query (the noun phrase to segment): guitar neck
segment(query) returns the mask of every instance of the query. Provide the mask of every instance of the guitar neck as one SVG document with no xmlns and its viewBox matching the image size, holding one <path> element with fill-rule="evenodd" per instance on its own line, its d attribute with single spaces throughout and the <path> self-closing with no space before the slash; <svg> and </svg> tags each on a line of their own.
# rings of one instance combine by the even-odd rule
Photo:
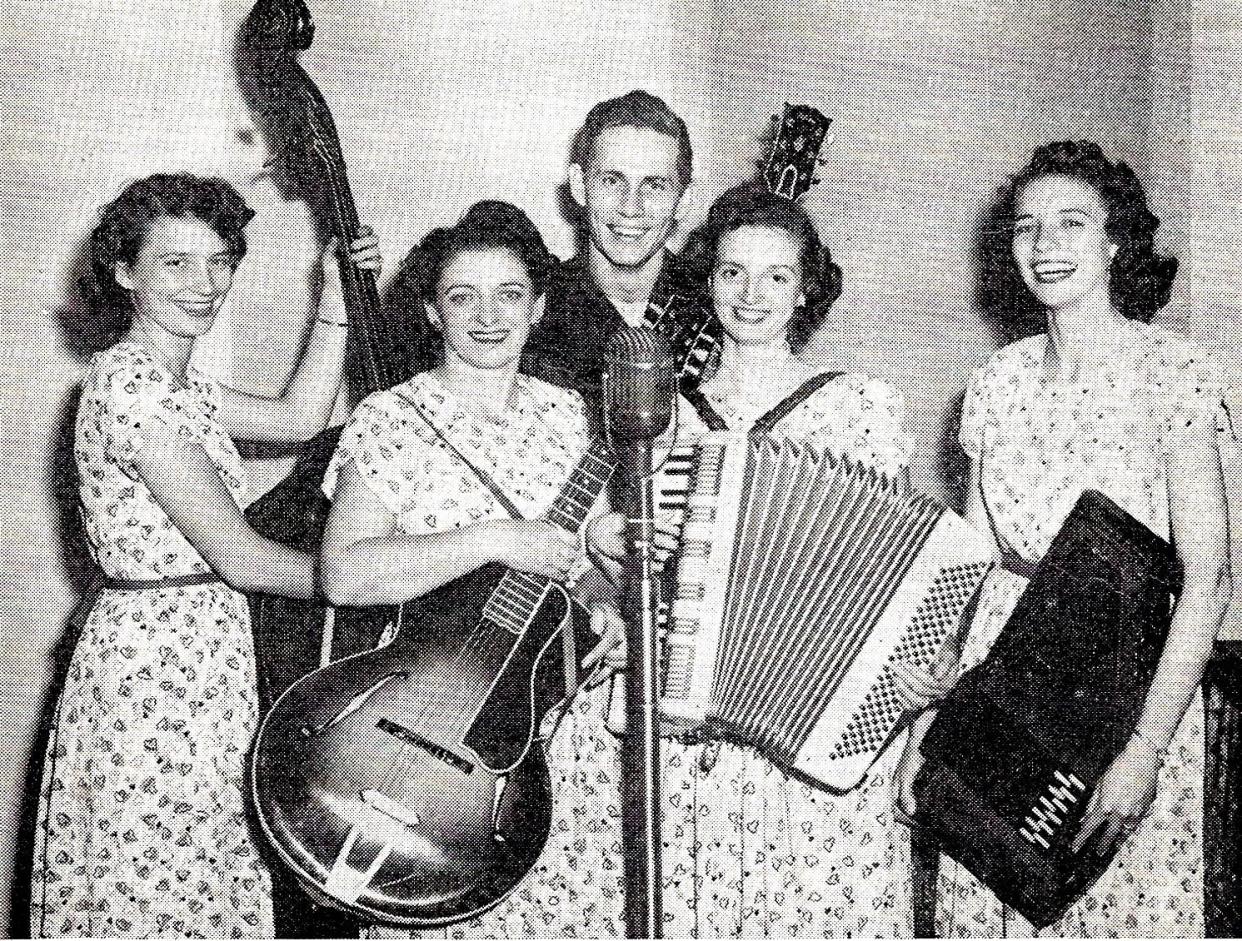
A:
<svg viewBox="0 0 1242 941">
<path fill-rule="evenodd" d="M 569 480 L 543 518 L 570 533 L 577 533 L 616 468 L 610 450 L 604 441 L 596 440 L 575 468 Z M 537 612 L 552 581 L 548 577 L 508 569 L 482 611 L 484 618 L 515 633 L 525 629 Z"/>
</svg>

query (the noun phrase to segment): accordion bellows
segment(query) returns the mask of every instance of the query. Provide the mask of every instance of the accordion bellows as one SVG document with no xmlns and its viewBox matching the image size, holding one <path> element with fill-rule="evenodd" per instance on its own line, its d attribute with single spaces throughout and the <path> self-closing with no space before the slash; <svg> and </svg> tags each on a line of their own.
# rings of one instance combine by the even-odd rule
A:
<svg viewBox="0 0 1242 941">
<path fill-rule="evenodd" d="M 989 542 L 941 504 L 860 464 L 845 461 L 798 442 L 721 432 L 704 435 L 696 449 L 671 607 L 659 706 L 665 721 L 680 731 L 701 729 L 754 746 L 776 763 L 835 790 L 856 786 L 891 735 L 902 713 L 893 693 L 891 664 L 899 658 L 924 667 L 934 658 L 994 562 Z"/>
</svg>

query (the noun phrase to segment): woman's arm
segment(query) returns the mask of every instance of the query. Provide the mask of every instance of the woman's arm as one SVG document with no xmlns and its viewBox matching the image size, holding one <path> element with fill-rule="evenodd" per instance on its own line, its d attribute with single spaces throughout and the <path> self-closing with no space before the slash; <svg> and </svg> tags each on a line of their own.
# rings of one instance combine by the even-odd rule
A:
<svg viewBox="0 0 1242 941">
<path fill-rule="evenodd" d="M 1100 826 L 1105 828 L 1101 844 L 1107 846 L 1145 815 L 1155 794 L 1158 768 L 1198 687 L 1227 608 L 1231 591 L 1228 548 L 1228 516 L 1214 416 L 1208 410 L 1192 419 L 1169 454 L 1169 505 L 1173 540 L 1183 572 L 1183 588 L 1173 614 L 1170 630 L 1134 734 L 1102 779 L 1092 797 L 1073 848 L 1079 849 Z"/>
<path fill-rule="evenodd" d="M 563 580 L 579 554 L 576 538 L 546 521 L 490 520 L 453 530 L 423 535 L 408 535 L 398 531 L 394 514 L 365 483 L 352 460 L 341 471 L 323 543 L 321 577 L 325 594 L 333 605 L 362 605 L 399 603 L 418 597 L 486 564 L 499 561 L 512 568 Z"/>
<path fill-rule="evenodd" d="M 174 428 L 155 422 L 147 424 L 142 446 L 137 449 L 131 461 L 156 502 L 217 575 L 236 590 L 264 592 L 298 598 L 315 597 L 314 557 L 260 536 L 248 524 L 220 476 L 219 471 L 199 443 L 179 436 Z"/>
<path fill-rule="evenodd" d="M 347 334 L 347 318 L 339 273 L 336 263 L 336 241 L 331 239 L 322 256 L 322 291 L 317 315 L 312 322 L 310 334 L 297 368 L 282 394 L 277 397 L 260 396 L 223 387 L 220 419 L 232 437 L 242 440 L 284 443 L 297 443 L 312 437 L 324 428 L 329 420 L 341 385 Z M 360 267 L 378 272 L 380 268 L 379 242 L 369 229 L 363 228 L 359 237 L 351 245 L 351 260 Z"/>
</svg>

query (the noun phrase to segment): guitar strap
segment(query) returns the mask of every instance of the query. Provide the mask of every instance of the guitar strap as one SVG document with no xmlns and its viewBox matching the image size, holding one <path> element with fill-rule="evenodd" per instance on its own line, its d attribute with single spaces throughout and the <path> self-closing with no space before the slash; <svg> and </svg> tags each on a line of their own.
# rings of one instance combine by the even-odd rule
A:
<svg viewBox="0 0 1242 941">
<path fill-rule="evenodd" d="M 578 674 L 578 662 L 573 623 L 573 601 L 566 592 L 567 608 L 559 630 L 562 642 L 567 695 L 560 706 L 551 728 L 544 741 L 549 742 L 563 720 L 580 685 Z M 466 457 L 437 426 L 417 403 L 401 392 L 395 392 L 397 396 L 410 405 L 439 441 L 463 464 L 467 467 L 514 519 L 526 519 L 510 498 L 489 475 Z M 403 626 L 405 605 L 400 605 L 396 628 L 398 634 Z"/>
<path fill-rule="evenodd" d="M 526 518 L 508 496 L 490 476 L 466 457 L 449 439 L 426 414 L 420 406 L 405 394 L 397 391 L 396 395 L 412 407 L 416 413 L 438 439 L 461 463 L 465 465 L 488 490 L 512 518 L 520 520 Z"/>
<path fill-rule="evenodd" d="M 749 432 L 751 436 L 766 435 L 784 418 L 827 383 L 843 375 L 840 371 L 822 373 L 810 378 L 756 421 Z M 728 431 L 728 425 L 715 409 L 702 391 L 698 387 L 682 393 L 695 409 L 701 419 L 710 431 Z"/>
</svg>

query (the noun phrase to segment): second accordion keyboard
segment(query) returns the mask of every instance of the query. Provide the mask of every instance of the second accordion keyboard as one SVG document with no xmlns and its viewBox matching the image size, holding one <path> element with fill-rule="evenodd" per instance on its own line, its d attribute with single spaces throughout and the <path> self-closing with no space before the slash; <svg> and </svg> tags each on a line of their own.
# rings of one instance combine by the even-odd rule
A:
<svg viewBox="0 0 1242 941">
<path fill-rule="evenodd" d="M 950 510 L 865 466 L 836 458 L 802 443 L 719 432 L 705 435 L 695 449 L 664 649 L 659 708 L 666 724 L 681 731 L 705 730 L 755 747 L 776 763 L 833 789 L 846 790 L 859 782 L 892 733 L 902 713 L 893 689 L 892 663 L 900 659 L 927 668 L 994 563 L 990 544 Z"/>
</svg>

